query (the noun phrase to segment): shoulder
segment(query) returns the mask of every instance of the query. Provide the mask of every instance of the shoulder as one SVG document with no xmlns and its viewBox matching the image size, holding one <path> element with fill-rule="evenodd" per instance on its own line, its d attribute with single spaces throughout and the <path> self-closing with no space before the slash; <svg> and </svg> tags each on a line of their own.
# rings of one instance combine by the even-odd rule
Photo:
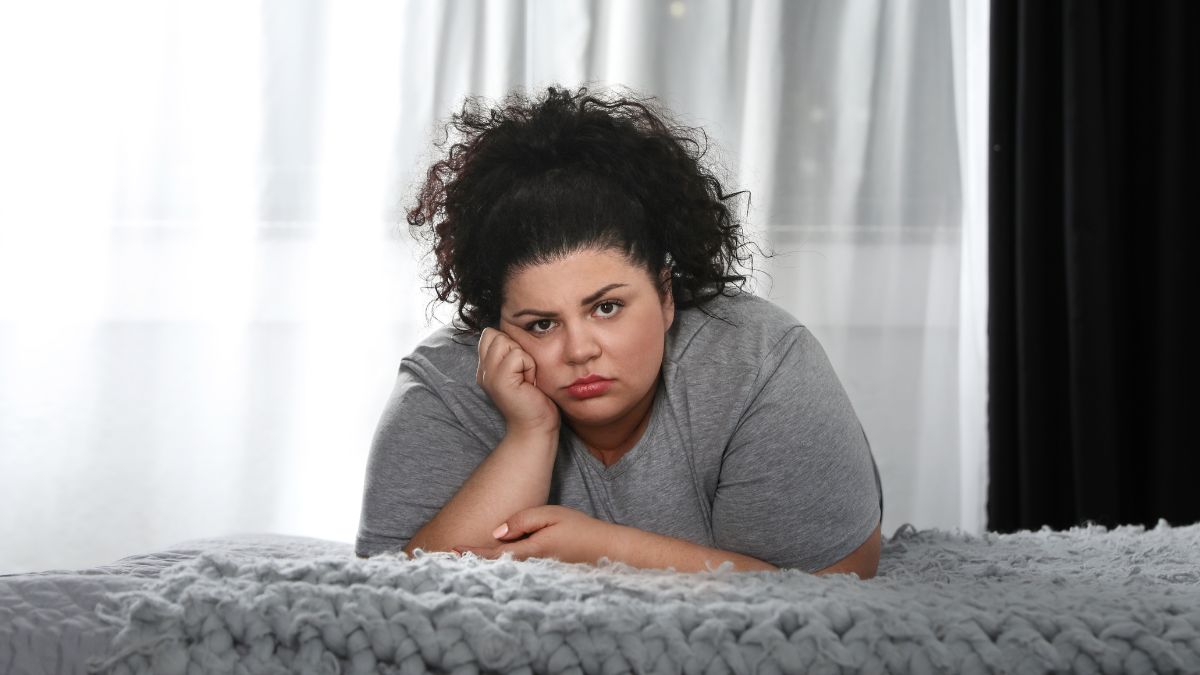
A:
<svg viewBox="0 0 1200 675">
<path fill-rule="evenodd" d="M 487 396 L 476 384 L 478 335 L 458 335 L 451 326 L 443 326 L 435 329 L 417 344 L 411 353 L 402 359 L 392 396 L 383 417 L 406 429 L 423 424 L 432 419 L 442 423 L 449 422 L 468 432 L 488 447 L 494 447 L 503 436 L 504 424 L 502 415 Z"/>
<path fill-rule="evenodd" d="M 435 329 L 419 342 L 412 352 L 401 361 L 401 372 L 409 371 L 429 387 L 437 389 L 445 385 L 462 384 L 474 384 L 477 363 L 478 335 L 457 335 L 453 326 L 442 326 Z"/>
<path fill-rule="evenodd" d="M 782 346 L 808 332 L 797 318 L 774 302 L 745 291 L 733 290 L 730 295 L 718 296 L 701 307 L 694 307 L 678 311 L 675 322 L 668 334 L 665 358 L 678 364 L 717 361 L 727 364 L 760 365 Z"/>
</svg>

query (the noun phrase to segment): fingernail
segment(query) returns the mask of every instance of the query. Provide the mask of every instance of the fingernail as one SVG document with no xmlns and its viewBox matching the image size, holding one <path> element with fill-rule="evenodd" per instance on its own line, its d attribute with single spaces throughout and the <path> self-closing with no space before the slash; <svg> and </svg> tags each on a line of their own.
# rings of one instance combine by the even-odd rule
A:
<svg viewBox="0 0 1200 675">
<path fill-rule="evenodd" d="M 498 539 L 504 536 L 508 531 L 508 527 L 506 523 L 502 523 L 493 533 L 493 537 Z"/>
</svg>

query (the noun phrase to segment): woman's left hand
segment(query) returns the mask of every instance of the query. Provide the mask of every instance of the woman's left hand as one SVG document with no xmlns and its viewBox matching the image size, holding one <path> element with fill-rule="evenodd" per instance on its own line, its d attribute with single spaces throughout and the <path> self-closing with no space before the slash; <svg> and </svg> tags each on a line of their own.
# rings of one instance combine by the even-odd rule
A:
<svg viewBox="0 0 1200 675">
<path fill-rule="evenodd" d="M 494 559 L 510 551 L 514 560 L 523 560 L 530 558 L 554 558 L 563 562 L 596 564 L 603 555 L 616 560 L 613 547 L 616 542 L 617 526 L 594 518 L 570 508 L 556 505 L 545 505 L 519 511 L 506 520 L 508 531 L 498 538 L 502 542 L 492 547 L 455 546 L 454 551 L 471 552 L 480 557 Z"/>
</svg>

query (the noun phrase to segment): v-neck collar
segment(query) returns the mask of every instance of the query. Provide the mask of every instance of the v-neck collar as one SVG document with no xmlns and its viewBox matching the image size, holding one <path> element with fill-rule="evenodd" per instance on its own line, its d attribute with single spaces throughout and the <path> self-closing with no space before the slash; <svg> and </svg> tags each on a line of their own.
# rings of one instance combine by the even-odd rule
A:
<svg viewBox="0 0 1200 675">
<path fill-rule="evenodd" d="M 606 467 L 601 460 L 593 455 L 575 432 L 569 429 L 570 448 L 577 458 L 588 466 L 603 479 L 610 480 L 617 478 L 631 466 L 643 452 L 643 448 L 649 444 L 649 438 L 655 429 L 660 413 L 661 402 L 664 395 L 664 387 L 661 375 L 656 381 L 655 393 L 646 427 L 638 441 L 613 464 Z"/>
</svg>

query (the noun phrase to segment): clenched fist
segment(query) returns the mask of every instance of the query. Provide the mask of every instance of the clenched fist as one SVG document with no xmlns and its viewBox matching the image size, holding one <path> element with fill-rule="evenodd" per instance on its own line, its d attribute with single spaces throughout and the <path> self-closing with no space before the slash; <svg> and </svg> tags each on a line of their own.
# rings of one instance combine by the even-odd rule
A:
<svg viewBox="0 0 1200 675">
<path fill-rule="evenodd" d="M 521 349 L 517 342 L 497 328 L 485 328 L 480 336 L 478 348 L 479 359 L 476 377 L 478 384 L 487 394 L 504 416 L 509 432 L 538 431 L 557 431 L 560 425 L 560 412 L 554 402 L 536 386 L 536 363 L 530 355 Z"/>
</svg>

